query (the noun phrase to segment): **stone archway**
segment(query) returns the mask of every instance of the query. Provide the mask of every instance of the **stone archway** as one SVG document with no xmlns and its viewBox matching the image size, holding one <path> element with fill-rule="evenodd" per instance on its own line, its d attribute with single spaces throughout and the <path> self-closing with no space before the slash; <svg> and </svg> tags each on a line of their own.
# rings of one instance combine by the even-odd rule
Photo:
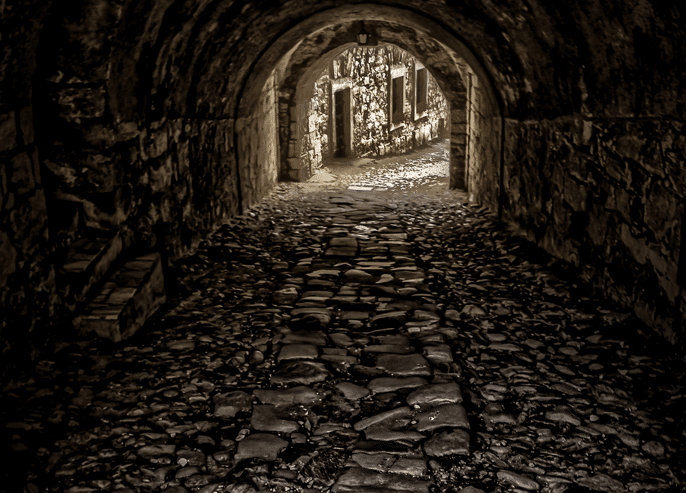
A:
<svg viewBox="0 0 686 493">
<path fill-rule="evenodd" d="M 302 137 L 302 102 L 310 99 L 316 79 L 341 53 L 358 45 L 344 42 L 356 28 L 355 24 L 327 28 L 307 37 L 296 50 L 281 62 L 287 67 L 278 81 L 281 108 L 288 108 L 283 111 L 280 120 L 281 176 L 297 180 L 309 177 L 303 171 L 306 163 L 301 162 L 299 148 Z M 451 163 L 451 188 L 460 189 L 467 189 L 468 133 L 468 124 L 467 89 L 466 84 L 468 68 L 460 68 L 456 64 L 454 70 L 449 74 L 452 81 L 449 85 L 451 97 L 448 101 L 449 107 L 459 111 L 453 111 L 449 126 L 452 142 Z M 337 42 L 342 42 L 340 46 L 322 54 L 320 58 L 313 60 L 320 52 Z M 393 44 L 384 44 L 388 51 L 397 51 L 398 47 Z M 324 37 L 333 39 L 325 46 L 321 45 Z M 407 33 L 399 32 L 397 38 L 401 38 Z M 423 61 L 415 59 L 419 63 L 423 65 Z"/>
<path fill-rule="evenodd" d="M 451 188 L 470 189 L 475 195 L 475 199 L 494 209 L 498 207 L 501 188 L 501 110 L 489 77 L 477 58 L 467 46 L 432 20 L 402 8 L 373 5 L 357 5 L 340 7 L 315 14 L 284 33 L 265 50 L 246 79 L 237 108 L 236 149 L 248 149 L 248 142 L 257 149 L 266 147 L 255 144 L 255 138 L 260 138 L 257 132 L 249 130 L 249 122 L 255 123 L 265 111 L 260 105 L 266 83 L 274 78 L 284 80 L 285 94 L 280 94 L 278 109 L 281 129 L 279 154 L 282 161 L 295 158 L 292 135 L 297 127 L 297 113 L 291 105 L 299 84 L 304 80 L 308 84 L 324 63 L 354 40 L 359 21 L 363 20 L 373 38 L 396 45 L 414 55 L 433 74 L 451 105 Z M 239 151 L 237 158 L 239 169 L 250 164 Z M 468 91 L 479 92 L 479 97 L 473 97 L 470 107 L 467 100 Z M 468 128 L 468 118 L 472 118 L 472 140 Z"/>
</svg>

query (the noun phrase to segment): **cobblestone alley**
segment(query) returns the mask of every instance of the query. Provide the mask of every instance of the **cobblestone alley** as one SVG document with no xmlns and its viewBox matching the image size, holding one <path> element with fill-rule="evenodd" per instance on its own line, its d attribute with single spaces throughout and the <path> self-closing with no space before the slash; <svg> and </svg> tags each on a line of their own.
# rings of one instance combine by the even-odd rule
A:
<svg viewBox="0 0 686 493">
<path fill-rule="evenodd" d="M 474 0 L 0 0 L 0 410 L 0 493 L 685 493 L 686 486 L 686 1 Z"/>
<path fill-rule="evenodd" d="M 628 312 L 618 311 L 531 246 L 507 236 L 494 219 L 464 205 L 464 195 L 446 190 L 430 195 L 339 190 L 323 187 L 303 193 L 302 186 L 281 184 L 264 203 L 205 240 L 197 254 L 180 264 L 177 292 L 134 338 L 117 344 L 82 339 L 61 344 L 53 356 L 40 362 L 35 376 L 12 387 L 3 395 L 4 443 L 12 448 L 6 457 L 3 490 L 34 492 L 323 492 L 344 493 L 445 492 L 684 492 L 686 476 L 684 417 L 684 362 L 654 341 L 646 345 L 646 331 Z"/>
</svg>

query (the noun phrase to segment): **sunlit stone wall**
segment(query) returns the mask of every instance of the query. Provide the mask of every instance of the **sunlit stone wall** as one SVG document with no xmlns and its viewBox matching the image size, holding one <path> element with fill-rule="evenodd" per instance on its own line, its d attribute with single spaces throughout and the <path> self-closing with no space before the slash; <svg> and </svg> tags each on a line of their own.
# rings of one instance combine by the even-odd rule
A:
<svg viewBox="0 0 686 493">
<path fill-rule="evenodd" d="M 449 135 L 450 119 L 447 102 L 434 78 L 427 72 L 426 110 L 420 111 L 416 102 L 416 70 L 424 67 L 413 56 L 397 47 L 387 45 L 378 47 L 358 47 L 349 49 L 334 58 L 329 68 L 317 81 L 311 99 L 301 103 L 307 110 L 307 115 L 301 124 L 303 132 L 302 151 L 300 166 L 315 170 L 321 166 L 323 161 L 333 157 L 332 98 L 335 91 L 345 87 L 350 87 L 350 101 L 352 136 L 352 144 L 348 157 L 371 157 L 405 153 L 425 145 L 431 140 Z M 402 120 L 391 123 L 391 79 L 394 75 L 403 77 Z"/>
</svg>

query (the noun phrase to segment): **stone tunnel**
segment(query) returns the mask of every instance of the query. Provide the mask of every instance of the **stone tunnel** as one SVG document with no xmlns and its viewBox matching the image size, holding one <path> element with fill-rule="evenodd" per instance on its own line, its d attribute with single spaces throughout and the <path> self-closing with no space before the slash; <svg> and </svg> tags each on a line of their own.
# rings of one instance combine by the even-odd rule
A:
<svg viewBox="0 0 686 493">
<path fill-rule="evenodd" d="M 194 252 L 202 238 L 261 201 L 276 184 L 288 160 L 296 96 L 341 50 L 353 44 L 362 21 L 371 38 L 397 46 L 416 57 L 436 79 L 451 106 L 451 187 L 463 190 L 506 223 L 511 230 L 571 265 L 578 275 L 624 306 L 680 351 L 686 339 L 686 259 L 683 241 L 686 185 L 686 66 L 686 7 L 683 3 L 636 0 L 625 2 L 510 0 L 499 2 L 429 0 L 421 3 L 398 0 L 371 2 L 328 0 L 232 1 L 148 0 L 136 1 L 74 0 L 67 4 L 50 1 L 20 0 L 0 4 L 3 52 L 0 73 L 0 275 L 2 374 L 5 380 L 30 366 L 61 334 L 72 312 L 60 283 L 60 262 L 68 245 L 86 231 L 119 238 L 114 250 L 133 250 L 164 270 L 170 263 Z M 467 126 L 466 105 L 476 114 Z"/>
</svg>

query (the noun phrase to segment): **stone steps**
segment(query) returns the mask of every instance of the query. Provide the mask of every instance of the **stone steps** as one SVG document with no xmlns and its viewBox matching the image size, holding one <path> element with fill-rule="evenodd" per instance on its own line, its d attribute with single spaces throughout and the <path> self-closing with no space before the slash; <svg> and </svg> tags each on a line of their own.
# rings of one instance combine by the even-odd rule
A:
<svg viewBox="0 0 686 493">
<path fill-rule="evenodd" d="M 73 242 L 68 249 L 64 263 L 57 273 L 57 279 L 61 294 L 63 306 L 73 313 L 77 311 L 84 305 L 89 294 L 93 292 L 95 287 L 101 284 L 106 276 L 121 256 L 126 247 L 124 239 L 119 231 L 108 237 L 82 237 Z"/>
<path fill-rule="evenodd" d="M 166 300 L 162 261 L 159 253 L 149 253 L 124 262 L 103 284 L 95 296 L 75 319 L 74 324 L 78 331 L 84 334 L 93 332 L 100 337 L 110 339 L 117 342 L 127 338 L 134 334 L 145 322 Z"/>
<path fill-rule="evenodd" d="M 119 231 L 107 237 L 79 237 L 68 247 L 64 264 L 58 269 L 57 278 L 63 307 L 72 314 L 74 327 L 82 334 L 93 332 L 99 336 L 117 341 L 127 338 L 138 330 L 149 316 L 157 310 L 165 300 L 164 280 L 160 255 L 153 253 L 133 258 L 128 258 L 129 241 L 123 232 Z"/>
</svg>

